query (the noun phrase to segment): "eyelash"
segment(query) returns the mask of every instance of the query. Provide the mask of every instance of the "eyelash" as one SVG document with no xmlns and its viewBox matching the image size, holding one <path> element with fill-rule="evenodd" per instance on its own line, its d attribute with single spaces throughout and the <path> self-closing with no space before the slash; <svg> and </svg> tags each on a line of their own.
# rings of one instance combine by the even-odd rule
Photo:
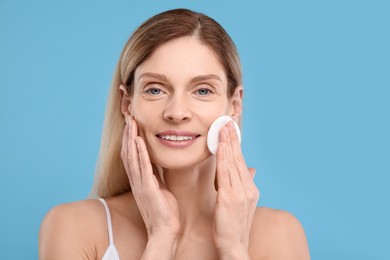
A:
<svg viewBox="0 0 390 260">
<path fill-rule="evenodd" d="M 150 88 L 144 91 L 144 92 L 152 95 L 156 95 L 160 94 L 162 90 L 160 88 L 152 87 L 154 88 Z M 152 91 L 155 91 L 153 90 L 158 90 L 158 93 L 152 93 Z"/>
<path fill-rule="evenodd" d="M 209 96 L 215 93 L 214 91 L 209 88 L 205 87 L 203 87 L 198 89 L 193 92 L 194 93 L 199 96 L 204 97 Z M 157 96 L 161 94 L 162 94 L 163 90 L 161 88 L 155 87 L 151 87 L 145 90 L 144 91 L 145 94 L 148 94 L 152 96 Z M 207 91 L 207 93 L 201 94 L 200 91 Z M 158 93 L 155 93 L 155 91 L 158 91 Z"/>
<path fill-rule="evenodd" d="M 199 93 L 198 94 L 198 95 L 203 96 L 207 96 L 213 94 L 214 94 L 214 92 L 208 88 L 200 88 L 195 91 L 195 92 Z M 207 91 L 207 94 L 200 94 L 199 92 L 202 91 Z"/>
</svg>

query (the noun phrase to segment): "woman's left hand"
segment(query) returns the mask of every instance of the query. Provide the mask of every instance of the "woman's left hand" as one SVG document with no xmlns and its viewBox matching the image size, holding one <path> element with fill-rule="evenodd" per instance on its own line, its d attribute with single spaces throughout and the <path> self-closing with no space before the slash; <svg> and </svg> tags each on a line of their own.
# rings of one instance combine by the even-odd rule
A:
<svg viewBox="0 0 390 260">
<path fill-rule="evenodd" d="M 248 169 L 242 154 L 238 137 L 233 122 L 229 122 L 220 132 L 220 141 L 217 153 L 217 173 L 218 189 L 216 206 L 214 216 L 214 241 L 221 259 L 249 259 L 248 246 L 251 227 L 259 197 L 259 192 L 253 180 L 255 172 L 253 168 Z"/>
</svg>

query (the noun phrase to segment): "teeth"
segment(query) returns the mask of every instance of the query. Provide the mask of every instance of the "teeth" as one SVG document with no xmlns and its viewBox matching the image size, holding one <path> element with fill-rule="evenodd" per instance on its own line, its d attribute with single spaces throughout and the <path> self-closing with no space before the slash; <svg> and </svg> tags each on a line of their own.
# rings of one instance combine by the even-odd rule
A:
<svg viewBox="0 0 390 260">
<path fill-rule="evenodd" d="M 190 140 L 194 138 L 193 136 L 182 136 L 168 135 L 164 135 L 166 136 L 161 136 L 162 139 L 166 140 L 177 141 Z"/>
</svg>

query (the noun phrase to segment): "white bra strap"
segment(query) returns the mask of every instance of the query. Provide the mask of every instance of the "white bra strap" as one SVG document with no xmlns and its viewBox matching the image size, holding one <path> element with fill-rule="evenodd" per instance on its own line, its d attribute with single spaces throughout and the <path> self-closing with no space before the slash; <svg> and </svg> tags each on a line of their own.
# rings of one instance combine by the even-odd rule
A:
<svg viewBox="0 0 390 260">
<path fill-rule="evenodd" d="M 113 240 L 112 225 L 110 212 L 108 206 L 106 202 L 103 198 L 99 198 L 99 201 L 104 205 L 107 217 L 107 225 L 108 229 L 109 241 L 110 245 L 114 245 Z"/>
</svg>

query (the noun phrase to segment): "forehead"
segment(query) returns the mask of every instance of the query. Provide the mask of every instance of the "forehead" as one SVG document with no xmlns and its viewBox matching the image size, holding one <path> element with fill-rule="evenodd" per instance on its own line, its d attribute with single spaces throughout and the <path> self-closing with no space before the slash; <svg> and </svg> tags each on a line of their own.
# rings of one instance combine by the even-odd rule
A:
<svg viewBox="0 0 390 260">
<path fill-rule="evenodd" d="M 137 81 L 140 75 L 144 73 L 156 73 L 165 75 L 169 80 L 182 81 L 186 81 L 194 77 L 213 74 L 219 77 L 224 85 L 227 85 L 227 79 L 225 71 L 216 53 L 208 46 L 202 43 L 194 37 L 183 37 L 181 38 L 175 39 L 163 44 L 156 49 L 149 58 L 138 67 L 135 72 L 135 81 Z"/>
</svg>

